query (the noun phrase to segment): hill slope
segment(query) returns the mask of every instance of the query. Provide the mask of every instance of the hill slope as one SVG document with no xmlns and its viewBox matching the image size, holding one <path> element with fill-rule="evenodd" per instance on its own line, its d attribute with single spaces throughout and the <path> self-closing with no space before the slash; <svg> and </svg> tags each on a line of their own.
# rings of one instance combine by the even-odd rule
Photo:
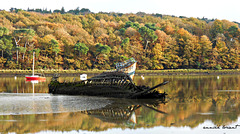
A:
<svg viewBox="0 0 240 134">
<path fill-rule="evenodd" d="M 75 13 L 74 10 L 69 13 L 39 13 L 34 11 L 10 10 L 13 12 L 0 11 L 0 69 L 31 69 L 32 61 L 32 51 L 36 51 L 36 68 L 49 69 L 90 69 L 94 68 L 101 69 L 110 69 L 115 68 L 115 63 L 131 57 L 134 57 L 138 62 L 138 69 L 151 69 L 155 70 L 162 69 L 185 68 L 220 69 L 232 69 L 239 68 L 239 50 L 240 30 L 238 24 L 227 20 L 209 20 L 205 18 L 200 19 L 196 18 L 177 17 L 158 14 L 146 14 L 140 12 L 136 14 L 106 13 L 91 13 L 89 9 L 84 12 Z"/>
</svg>

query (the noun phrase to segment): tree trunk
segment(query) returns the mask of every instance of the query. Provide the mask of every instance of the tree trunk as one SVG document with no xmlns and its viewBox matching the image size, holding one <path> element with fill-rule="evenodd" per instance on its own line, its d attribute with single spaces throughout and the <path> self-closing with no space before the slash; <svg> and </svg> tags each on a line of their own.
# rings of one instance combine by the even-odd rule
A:
<svg viewBox="0 0 240 134">
<path fill-rule="evenodd" d="M 17 64 L 18 62 L 18 49 L 16 53 L 17 55 Z"/>
<path fill-rule="evenodd" d="M 23 60 L 24 62 L 25 52 L 24 50 L 23 56 Z M 29 42 L 26 42 L 24 48 L 25 46 L 25 51 L 26 49 L 26 44 Z"/>
<path fill-rule="evenodd" d="M 145 47 L 145 51 L 147 49 L 148 41 L 147 40 Z"/>
<path fill-rule="evenodd" d="M 18 40 L 18 42 L 14 36 L 14 38 L 17 49 L 19 45 L 18 44 L 21 40 L 20 36 Z M 18 48 L 16 53 L 17 57 L 17 64 L 18 62 Z"/>
<path fill-rule="evenodd" d="M 93 64 L 92 70 L 94 68 L 97 58 L 98 55 L 97 55 Z"/>
</svg>

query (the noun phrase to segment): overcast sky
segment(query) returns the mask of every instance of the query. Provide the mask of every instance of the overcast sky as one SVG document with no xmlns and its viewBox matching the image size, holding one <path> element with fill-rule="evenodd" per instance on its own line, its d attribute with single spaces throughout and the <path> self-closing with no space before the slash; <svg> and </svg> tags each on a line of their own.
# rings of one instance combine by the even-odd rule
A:
<svg viewBox="0 0 240 134">
<path fill-rule="evenodd" d="M 166 15 L 170 15 L 192 17 L 197 17 L 201 18 L 203 17 L 211 19 L 227 19 L 227 20 L 240 22 L 240 0 L 6 0 L 0 3 L 0 9 L 4 9 L 8 11 L 11 7 L 24 9 L 31 8 L 29 9 L 35 8 L 34 9 L 38 8 L 45 9 L 45 8 L 53 10 L 58 9 L 65 8 L 65 12 L 71 9 L 76 9 L 77 7 L 82 8 L 87 8 L 96 13 L 101 11 L 106 12 L 130 13 L 136 13 L 140 11 L 147 13 L 157 13 Z"/>
</svg>

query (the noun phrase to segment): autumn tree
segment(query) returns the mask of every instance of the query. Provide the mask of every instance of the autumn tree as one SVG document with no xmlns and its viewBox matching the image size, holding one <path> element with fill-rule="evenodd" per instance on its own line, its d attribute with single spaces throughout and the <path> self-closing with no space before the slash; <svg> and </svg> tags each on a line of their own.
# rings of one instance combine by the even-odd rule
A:
<svg viewBox="0 0 240 134">
<path fill-rule="evenodd" d="M 199 57 L 199 54 L 200 46 L 198 42 L 198 38 L 195 36 L 191 37 L 191 38 L 186 40 L 184 49 L 184 53 L 182 58 L 183 62 L 183 67 L 186 68 L 200 68 L 200 65 L 197 65 L 197 59 L 198 61 L 197 57 Z"/>
<path fill-rule="evenodd" d="M 201 36 L 199 44 L 200 44 L 200 54 L 199 61 L 201 68 L 209 68 L 208 65 L 210 61 L 210 58 L 212 54 L 212 44 L 208 37 L 206 35 L 202 35 L 204 36 Z"/>
<path fill-rule="evenodd" d="M 230 64 L 228 60 L 229 55 L 228 50 L 228 49 L 225 42 L 223 41 L 221 37 L 218 37 L 216 40 L 216 44 L 215 48 L 217 55 L 218 53 L 217 58 L 217 65 L 218 65 L 222 68 L 227 69 L 229 64 Z"/>
<path fill-rule="evenodd" d="M 233 68 L 239 68 L 240 43 L 240 32 L 238 23 L 225 20 L 218 20 L 203 18 L 190 18 L 182 16 L 180 17 L 155 14 L 149 14 L 140 12 L 136 14 L 108 13 L 90 13 L 90 10 L 77 8 L 73 10 L 67 11 L 63 8 L 52 13 L 45 9 L 29 9 L 27 12 L 22 9 L 12 8 L 12 12 L 4 11 L 0 11 L 0 60 L 2 68 L 17 68 L 26 69 L 31 68 L 31 57 L 33 49 L 39 49 L 38 61 L 37 63 L 39 68 L 88 69 L 95 67 L 99 69 L 108 69 L 114 67 L 114 63 L 133 56 L 138 62 L 138 69 L 159 69 L 182 68 L 197 68 L 210 69 Z"/>
<path fill-rule="evenodd" d="M 200 46 L 198 42 L 198 38 L 195 36 L 194 36 L 184 29 L 182 28 L 177 31 L 178 35 L 177 41 L 179 46 L 179 55 L 182 60 L 182 64 L 183 68 L 191 68 L 195 66 L 196 67 L 197 58 L 199 54 L 199 52 Z"/>
</svg>

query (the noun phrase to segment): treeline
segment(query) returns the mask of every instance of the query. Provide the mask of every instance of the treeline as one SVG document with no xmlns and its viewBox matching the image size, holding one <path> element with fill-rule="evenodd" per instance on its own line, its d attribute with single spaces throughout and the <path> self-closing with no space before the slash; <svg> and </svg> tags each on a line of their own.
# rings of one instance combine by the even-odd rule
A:
<svg viewBox="0 0 240 134">
<path fill-rule="evenodd" d="M 5 11 L 0 11 L 0 69 L 31 69 L 32 63 L 32 52 L 36 51 L 36 68 L 41 69 L 111 69 L 115 68 L 115 63 L 129 58 L 134 57 L 138 62 L 138 69 L 150 69 L 154 70 L 165 69 L 192 68 L 207 69 L 235 69 L 240 67 L 239 59 L 240 35 L 240 30 L 238 24 L 227 20 L 214 20 L 180 17 L 170 16 L 158 14 L 147 14 L 140 12 L 136 14 L 104 13 L 88 13 L 84 15 L 77 13 L 65 13 L 67 12 L 46 13 L 20 10 L 16 11 L 12 10 L 11 12 Z"/>
<path fill-rule="evenodd" d="M 34 9 L 29 9 L 29 8 L 26 10 L 14 8 L 10 8 L 10 12 L 13 12 L 18 13 L 20 11 L 37 12 L 45 14 L 58 13 L 64 14 L 69 13 L 76 15 L 83 14 L 92 13 L 89 9 L 85 8 L 80 9 L 78 6 L 77 8 L 73 10 L 65 11 L 65 8 L 63 7 L 60 9 L 62 10 L 56 9 L 52 11 L 51 8 L 49 11 L 47 8 L 43 9 L 38 9 L 40 8 Z"/>
</svg>

